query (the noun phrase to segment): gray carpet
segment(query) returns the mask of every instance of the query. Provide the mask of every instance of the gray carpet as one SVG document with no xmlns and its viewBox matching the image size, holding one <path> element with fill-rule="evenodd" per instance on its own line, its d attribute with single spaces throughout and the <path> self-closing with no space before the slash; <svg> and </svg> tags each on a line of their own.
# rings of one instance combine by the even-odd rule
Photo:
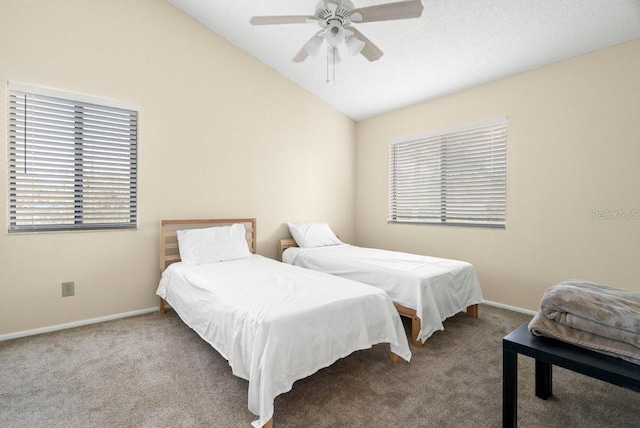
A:
<svg viewBox="0 0 640 428">
<path fill-rule="evenodd" d="M 151 314 L 36 336 L 0 342 L 0 427 L 249 427 L 254 417 L 247 409 L 247 382 L 233 375 L 226 361 L 184 324 L 172 311 L 163 316 Z M 388 346 L 382 345 L 356 353 L 294 384 L 293 390 L 276 398 L 274 427 L 501 427 L 501 338 L 531 317 L 482 304 L 478 320 L 460 314 L 446 321 L 444 330 L 430 338 L 423 349 L 412 348 L 413 361 L 395 366 L 388 361 Z M 519 361 L 519 427 L 640 427 L 640 394 L 558 368 L 554 368 L 554 396 L 545 401 L 534 397 L 533 360 L 520 356 Z"/>
</svg>

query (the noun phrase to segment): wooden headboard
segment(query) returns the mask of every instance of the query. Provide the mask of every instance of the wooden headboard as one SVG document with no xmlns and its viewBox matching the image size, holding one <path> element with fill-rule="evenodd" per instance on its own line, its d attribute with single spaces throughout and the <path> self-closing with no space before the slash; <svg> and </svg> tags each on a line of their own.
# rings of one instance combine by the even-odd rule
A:
<svg viewBox="0 0 640 428">
<path fill-rule="evenodd" d="M 287 248 L 294 247 L 298 247 L 298 245 L 294 239 L 290 238 L 288 239 L 281 239 L 279 243 L 279 251 L 278 253 L 279 261 L 282 261 L 282 257 L 283 253 Z"/>
<path fill-rule="evenodd" d="M 252 253 L 256 253 L 256 218 L 239 218 L 237 219 L 201 219 L 179 220 L 161 220 L 160 237 L 160 262 L 159 266 L 161 274 L 171 263 L 180 261 L 180 256 L 177 238 L 177 230 L 204 228 L 218 226 L 226 226 L 238 223 L 244 225 L 246 232 L 246 237 L 249 248 Z"/>
<path fill-rule="evenodd" d="M 180 261 L 180 256 L 177 235 L 177 230 L 204 228 L 218 226 L 226 226 L 238 223 L 244 225 L 246 232 L 246 238 L 251 253 L 256 254 L 256 239 L 257 235 L 256 230 L 256 218 L 241 218 L 237 219 L 199 219 L 177 220 L 161 220 L 160 235 L 160 274 L 172 263 Z M 165 301 L 161 297 L 159 305 L 159 313 L 165 313 Z"/>
</svg>

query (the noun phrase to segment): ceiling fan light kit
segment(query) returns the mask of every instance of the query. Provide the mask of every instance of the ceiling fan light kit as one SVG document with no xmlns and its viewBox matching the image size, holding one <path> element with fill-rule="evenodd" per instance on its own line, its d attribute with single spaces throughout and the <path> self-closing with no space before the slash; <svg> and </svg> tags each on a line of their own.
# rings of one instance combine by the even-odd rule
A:
<svg viewBox="0 0 640 428">
<path fill-rule="evenodd" d="M 349 36 L 348 36 L 345 43 L 351 55 L 354 56 L 360 53 L 363 49 L 365 45 L 365 42 L 359 39 L 353 35 Z"/>
<path fill-rule="evenodd" d="M 336 47 L 340 45 L 345 39 L 345 30 L 341 22 L 336 19 L 330 20 L 328 25 L 325 29 L 325 39 L 327 40 L 327 44 L 331 47 Z"/>
<path fill-rule="evenodd" d="M 251 18 L 250 23 L 254 25 L 269 25 L 307 23 L 317 23 L 322 29 L 306 42 L 292 61 L 297 62 L 303 62 L 309 55 L 316 56 L 324 39 L 327 43 L 327 77 L 329 74 L 329 66 L 337 64 L 339 59 L 338 47 L 344 44 L 351 55 L 361 54 L 368 60 L 373 62 L 381 58 L 383 54 L 381 50 L 357 30 L 352 24 L 412 18 L 417 18 L 421 16 L 423 9 L 422 0 L 407 0 L 356 9 L 350 0 L 321 0 L 317 5 L 315 14 L 311 16 L 256 16 Z"/>
</svg>

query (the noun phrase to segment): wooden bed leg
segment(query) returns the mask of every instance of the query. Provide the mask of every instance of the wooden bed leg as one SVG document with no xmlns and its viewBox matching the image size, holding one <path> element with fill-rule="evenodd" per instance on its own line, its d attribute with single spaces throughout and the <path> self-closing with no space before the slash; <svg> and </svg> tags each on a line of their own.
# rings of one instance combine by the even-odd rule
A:
<svg viewBox="0 0 640 428">
<path fill-rule="evenodd" d="M 267 421 L 263 427 L 264 428 L 273 428 L 273 418 L 272 418 L 268 421 Z"/>
<path fill-rule="evenodd" d="M 423 344 L 418 338 L 421 328 L 421 321 L 417 314 L 416 310 L 404 306 L 394 301 L 394 305 L 399 314 L 400 315 L 411 319 L 411 335 L 410 340 L 413 345 L 419 348 L 423 348 Z"/>
<path fill-rule="evenodd" d="M 468 307 L 467 308 L 467 316 L 471 318 L 478 318 L 479 314 L 479 305 L 477 304 L 475 304 Z"/>
<path fill-rule="evenodd" d="M 421 329 L 421 324 L 420 319 L 416 316 L 414 316 L 410 319 L 412 320 L 411 337 L 411 344 L 419 348 L 423 348 L 424 345 L 421 340 L 418 339 L 419 333 Z"/>
<path fill-rule="evenodd" d="M 400 357 L 396 354 L 392 352 L 390 352 L 390 361 L 394 364 L 398 364 L 400 361 Z"/>
<path fill-rule="evenodd" d="M 164 314 L 166 313 L 165 304 L 165 300 L 161 298 L 160 299 L 159 308 L 159 312 L 160 314 Z"/>
</svg>

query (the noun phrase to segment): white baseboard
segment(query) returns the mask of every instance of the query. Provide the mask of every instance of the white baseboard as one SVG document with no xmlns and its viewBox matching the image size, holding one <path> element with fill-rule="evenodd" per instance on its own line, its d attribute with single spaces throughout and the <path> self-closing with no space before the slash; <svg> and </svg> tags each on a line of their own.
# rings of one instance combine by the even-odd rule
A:
<svg viewBox="0 0 640 428">
<path fill-rule="evenodd" d="M 482 303 L 492 306 L 517 312 L 533 316 L 538 312 L 521 308 L 503 304 L 491 301 L 486 301 L 486 300 Z"/>
<path fill-rule="evenodd" d="M 145 309 L 90 319 L 73 322 L 35 329 L 0 335 L 0 342 L 8 340 L 56 331 L 82 326 L 128 317 L 150 313 L 157 311 L 158 307 L 153 307 Z M 533 316 L 536 312 L 521 308 L 486 300 L 482 303 L 489 305 L 526 314 Z M 171 308 L 168 304 L 166 308 Z"/>
<path fill-rule="evenodd" d="M 112 315 L 62 324 L 46 327 L 0 335 L 0 341 L 2 341 L 40 334 L 72 328 L 82 326 L 123 318 L 150 313 L 158 310 L 157 306 L 156 307 L 150 308 Z"/>
</svg>

